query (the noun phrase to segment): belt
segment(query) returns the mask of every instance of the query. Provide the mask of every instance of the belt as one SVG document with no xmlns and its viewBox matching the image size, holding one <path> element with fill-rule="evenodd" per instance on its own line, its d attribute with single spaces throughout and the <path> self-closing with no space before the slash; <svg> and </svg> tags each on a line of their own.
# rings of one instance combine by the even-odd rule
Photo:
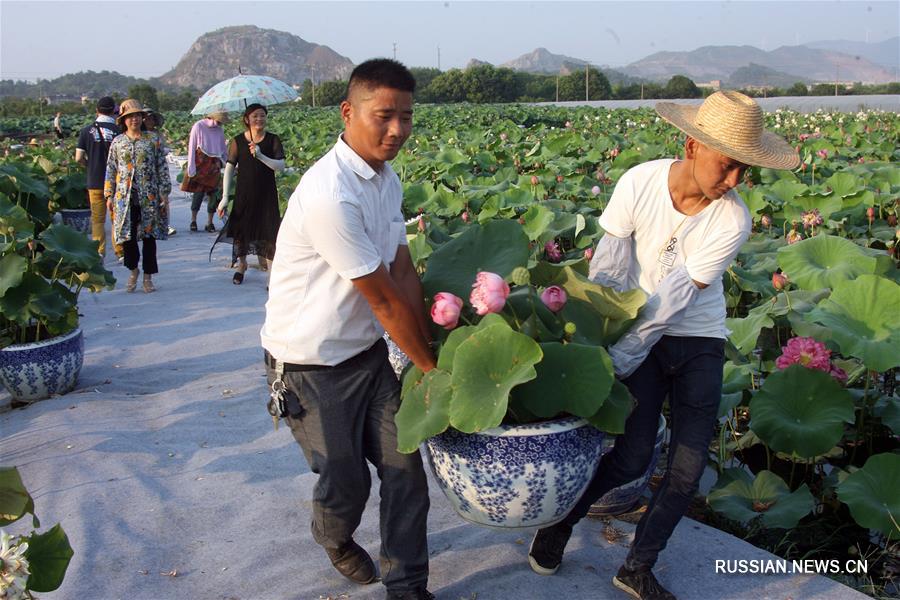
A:
<svg viewBox="0 0 900 600">
<path fill-rule="evenodd" d="M 386 343 L 382 337 L 373 346 L 342 362 L 332 366 L 326 365 L 283 363 L 284 372 L 298 372 L 327 370 L 344 368 L 358 363 L 370 353 L 377 350 L 381 345 L 386 347 Z M 276 358 L 271 355 L 267 350 L 264 350 L 264 362 L 266 366 L 272 369 L 276 369 Z"/>
</svg>

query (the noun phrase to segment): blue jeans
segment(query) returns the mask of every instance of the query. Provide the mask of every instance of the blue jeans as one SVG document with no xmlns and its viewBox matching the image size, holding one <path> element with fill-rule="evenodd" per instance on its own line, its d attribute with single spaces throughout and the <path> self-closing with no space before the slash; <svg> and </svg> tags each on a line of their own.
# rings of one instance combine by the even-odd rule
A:
<svg viewBox="0 0 900 600">
<path fill-rule="evenodd" d="M 636 479 L 645 472 L 653 452 L 663 400 L 668 396 L 671 416 L 671 436 L 666 473 L 637 527 L 634 540 L 625 562 L 626 569 L 651 568 L 694 497 L 707 461 L 709 444 L 713 435 L 721 396 L 724 355 L 724 340 L 716 338 L 663 336 L 653 347 L 648 357 L 634 373 L 623 381 L 638 404 L 626 422 L 624 433 L 616 438 L 614 448 L 603 458 L 593 479 L 582 497 L 563 522 L 573 526 L 588 513 L 590 506 L 610 490 Z"/>
</svg>

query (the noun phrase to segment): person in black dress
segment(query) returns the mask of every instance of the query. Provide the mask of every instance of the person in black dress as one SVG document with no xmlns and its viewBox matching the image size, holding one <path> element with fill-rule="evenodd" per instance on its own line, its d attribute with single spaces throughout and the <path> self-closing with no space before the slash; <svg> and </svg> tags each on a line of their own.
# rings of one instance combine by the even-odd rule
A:
<svg viewBox="0 0 900 600">
<path fill-rule="evenodd" d="M 275 251 L 275 242 L 280 222 L 275 173 L 284 169 L 285 164 L 283 146 L 278 136 L 266 131 L 267 107 L 255 103 L 248 106 L 244 112 L 243 119 L 246 130 L 230 142 L 225 170 L 223 186 L 223 197 L 218 206 L 219 217 L 224 217 L 235 167 L 238 172 L 234 203 L 227 222 L 215 241 L 232 240 L 232 267 L 238 265 L 232 280 L 235 285 L 242 284 L 247 267 L 246 255 L 257 254 L 261 271 L 267 271 Z"/>
</svg>

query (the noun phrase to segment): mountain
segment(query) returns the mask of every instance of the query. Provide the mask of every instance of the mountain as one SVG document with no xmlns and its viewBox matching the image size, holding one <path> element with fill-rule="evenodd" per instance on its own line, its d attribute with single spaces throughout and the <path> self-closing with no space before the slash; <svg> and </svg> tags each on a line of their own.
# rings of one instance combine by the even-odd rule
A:
<svg viewBox="0 0 900 600">
<path fill-rule="evenodd" d="M 771 86 L 782 88 L 787 88 L 798 82 L 803 83 L 810 83 L 810 80 L 801 77 L 780 72 L 765 66 L 750 63 L 749 65 L 741 67 L 734 71 L 727 80 L 727 87 L 738 89 L 750 86 L 760 85 Z"/>
<path fill-rule="evenodd" d="M 588 61 L 561 55 L 551 53 L 545 48 L 540 47 L 530 53 L 524 54 L 515 59 L 502 64 L 501 67 L 509 68 L 513 70 L 534 73 L 543 73 L 556 74 L 567 65 L 586 65 Z"/>
<path fill-rule="evenodd" d="M 467 63 L 463 70 L 466 70 L 481 66 L 492 66 L 491 63 L 474 58 L 471 58 Z"/>
<path fill-rule="evenodd" d="M 219 81 L 235 76 L 239 73 L 269 75 L 290 84 L 301 84 L 306 78 L 318 81 L 347 78 L 352 70 L 353 64 L 348 58 L 337 53 L 329 47 L 308 42 L 299 37 L 289 33 L 248 25 L 223 28 L 200 36 L 174 68 L 159 78 L 164 84 L 176 86 L 193 86 L 200 89 L 209 87 Z"/>
<path fill-rule="evenodd" d="M 815 49 L 826 50 L 864 58 L 895 73 L 900 69 L 900 37 L 895 37 L 876 43 L 859 42 L 844 40 L 819 41 L 803 44 L 804 46 Z M 900 80 L 900 77 L 895 76 L 895 80 Z"/>
<path fill-rule="evenodd" d="M 754 63 L 796 78 L 828 82 L 837 79 L 844 81 L 861 81 L 865 83 L 884 83 L 897 80 L 893 73 L 867 59 L 837 52 L 810 48 L 803 46 L 784 46 L 769 52 L 750 46 L 705 46 L 689 52 L 658 52 L 626 66 L 624 70 L 627 74 L 644 77 L 659 81 L 665 81 L 675 74 L 685 75 L 697 82 L 703 82 L 716 79 L 728 80 L 737 69 Z M 752 83 L 756 85 L 766 85 L 765 81 L 761 80 Z"/>
</svg>

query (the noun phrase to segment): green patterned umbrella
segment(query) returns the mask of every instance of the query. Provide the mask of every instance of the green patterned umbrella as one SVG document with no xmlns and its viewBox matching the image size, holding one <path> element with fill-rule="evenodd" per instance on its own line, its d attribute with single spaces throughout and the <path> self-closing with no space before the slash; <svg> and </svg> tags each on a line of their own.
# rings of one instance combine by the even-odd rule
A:
<svg viewBox="0 0 900 600">
<path fill-rule="evenodd" d="M 190 112 L 194 115 L 205 115 L 217 112 L 234 112 L 243 111 L 249 104 L 258 103 L 266 106 L 295 100 L 298 96 L 297 92 L 290 86 L 279 80 L 266 76 L 240 75 L 216 84 L 201 96 L 196 105 Z"/>
</svg>

